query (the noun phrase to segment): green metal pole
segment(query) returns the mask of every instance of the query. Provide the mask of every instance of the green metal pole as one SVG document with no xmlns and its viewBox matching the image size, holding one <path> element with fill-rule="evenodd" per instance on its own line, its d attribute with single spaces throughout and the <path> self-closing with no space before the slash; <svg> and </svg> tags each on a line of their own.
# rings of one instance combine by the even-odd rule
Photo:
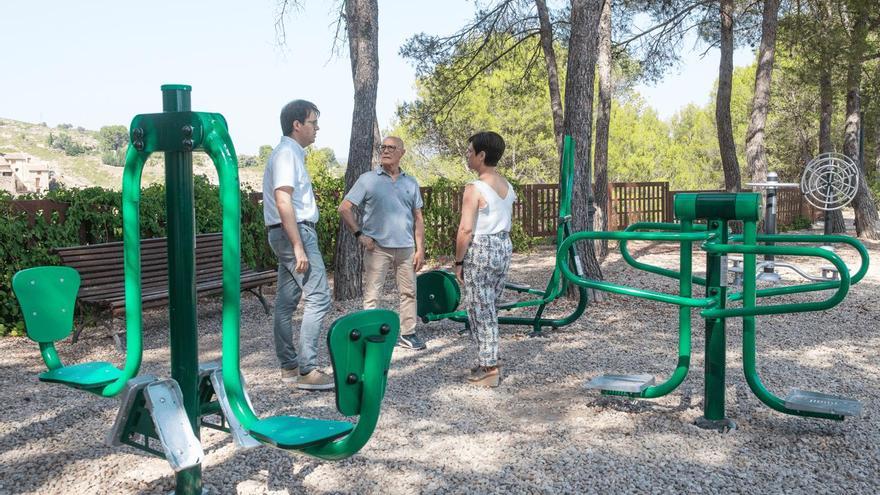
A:
<svg viewBox="0 0 880 495">
<path fill-rule="evenodd" d="M 169 286 L 170 353 L 171 375 L 182 391 L 184 406 L 193 431 L 199 439 L 198 352 L 195 276 L 195 228 L 191 138 L 181 129 L 181 140 L 190 139 L 188 151 L 165 152 L 166 203 Z M 191 87 L 184 85 L 162 85 L 163 112 L 182 112 L 191 110 Z M 176 473 L 176 495 L 202 494 L 201 465 Z"/>
<path fill-rule="evenodd" d="M 705 329 L 706 333 L 705 348 L 704 416 L 695 423 L 702 428 L 726 431 L 735 428 L 735 424 L 725 417 L 726 336 L 725 330 L 726 318 L 706 318 Z M 719 304 L 715 307 L 720 309 L 726 307 L 727 295 L 726 265 L 727 259 L 719 253 L 707 252 L 706 289 L 708 297 L 717 297 Z M 715 230 L 718 234 L 710 243 L 728 244 L 728 225 L 726 220 L 708 219 L 709 231 Z"/>
</svg>

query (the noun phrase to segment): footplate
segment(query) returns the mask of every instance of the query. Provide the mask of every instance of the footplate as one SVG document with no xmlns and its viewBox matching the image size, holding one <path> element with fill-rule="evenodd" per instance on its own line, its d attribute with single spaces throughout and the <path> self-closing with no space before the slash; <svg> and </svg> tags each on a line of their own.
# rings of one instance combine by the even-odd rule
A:
<svg viewBox="0 0 880 495">
<path fill-rule="evenodd" d="M 651 375 L 603 375 L 593 379 L 585 385 L 585 388 L 594 389 L 599 389 L 604 391 L 633 393 L 640 393 L 655 383 L 655 378 Z"/>
<path fill-rule="evenodd" d="M 231 434 L 236 447 L 242 449 L 251 449 L 262 445 L 262 443 L 252 437 L 249 432 L 242 427 L 232 410 L 224 387 L 220 362 L 216 361 L 204 363 L 199 365 L 200 380 L 209 379 L 212 391 L 220 407 L 222 418 L 226 423 Z M 244 398 L 248 405 L 253 409 L 250 399 L 245 389 L 245 394 Z M 244 386 L 244 377 L 242 374 L 241 379 Z M 216 425 L 210 425 L 209 426 L 216 427 Z"/>
<path fill-rule="evenodd" d="M 859 401 L 838 396 L 821 393 L 791 389 L 790 393 L 785 398 L 785 407 L 797 411 L 812 412 L 845 416 L 853 416 L 857 417 L 861 415 L 862 405 Z"/>
<path fill-rule="evenodd" d="M 157 435 L 166 455 L 166 459 L 176 473 L 177 472 L 199 465 L 204 457 L 204 452 L 192 429 L 184 407 L 182 393 L 176 381 L 169 379 L 154 382 L 146 386 L 143 393 L 146 403 L 146 408 L 150 411 Z"/>
</svg>

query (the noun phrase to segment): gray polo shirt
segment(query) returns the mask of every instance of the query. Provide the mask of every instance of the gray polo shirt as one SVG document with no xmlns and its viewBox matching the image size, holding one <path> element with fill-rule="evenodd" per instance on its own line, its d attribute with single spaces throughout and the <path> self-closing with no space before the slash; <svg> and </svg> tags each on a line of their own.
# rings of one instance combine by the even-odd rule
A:
<svg viewBox="0 0 880 495">
<path fill-rule="evenodd" d="M 362 232 L 376 241 L 379 246 L 386 248 L 406 248 L 415 246 L 413 209 L 422 209 L 423 203 L 418 183 L 414 178 L 401 171 L 396 180 L 392 179 L 381 166 L 376 169 L 362 174 L 344 198 L 356 205 L 363 211 Z"/>
</svg>

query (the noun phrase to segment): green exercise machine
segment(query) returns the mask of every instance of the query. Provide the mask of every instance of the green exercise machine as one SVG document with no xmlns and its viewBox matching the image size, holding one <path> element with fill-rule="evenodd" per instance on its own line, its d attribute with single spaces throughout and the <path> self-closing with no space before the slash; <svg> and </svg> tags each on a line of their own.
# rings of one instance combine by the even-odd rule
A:
<svg viewBox="0 0 880 495">
<path fill-rule="evenodd" d="M 827 394 L 794 389 L 784 398 L 774 395 L 761 382 L 756 367 L 756 316 L 827 310 L 843 301 L 851 285 L 858 283 L 867 273 L 869 258 L 866 249 L 859 241 L 848 236 L 757 234 L 757 224 L 761 210 L 760 194 L 754 193 L 687 193 L 675 195 L 674 210 L 680 223 L 635 223 L 622 232 L 577 232 L 558 245 L 557 266 L 565 278 L 580 286 L 679 306 L 679 341 L 677 367 L 664 383 L 656 384 L 652 375 L 605 375 L 593 379 L 586 387 L 600 390 L 603 394 L 642 398 L 655 398 L 668 394 L 680 385 L 688 374 L 691 348 L 691 308 L 698 308 L 705 321 L 705 385 L 704 416 L 697 421 L 698 426 L 725 431 L 735 427 L 735 422 L 725 417 L 726 318 L 741 318 L 743 327 L 743 369 L 748 386 L 761 402 L 779 412 L 800 416 L 838 420 L 861 414 L 861 405 L 858 401 Z M 570 248 L 576 241 L 601 239 L 620 241 L 621 253 L 626 262 L 635 268 L 678 280 L 678 294 L 670 294 L 585 278 L 569 269 Z M 840 275 L 839 280 L 760 289 L 756 288 L 756 255 L 819 257 L 833 265 Z M 627 250 L 627 242 L 636 240 L 679 243 L 679 271 L 638 262 Z M 851 277 L 846 265 L 837 254 L 821 247 L 799 246 L 794 244 L 819 244 L 836 243 L 849 245 L 860 254 L 861 266 Z M 756 302 L 762 298 L 827 290 L 835 291 L 827 298 L 819 301 L 761 305 Z M 731 254 L 743 255 L 743 285 L 741 293 L 728 291 L 727 256 Z M 695 241 L 706 254 L 706 278 L 693 275 L 692 249 Z M 732 235 L 728 228 L 731 221 L 742 221 L 742 235 Z M 705 297 L 694 297 L 694 284 L 705 287 Z"/>
<path fill-rule="evenodd" d="M 504 288 L 533 297 L 522 301 L 500 304 L 497 309 L 507 311 L 529 307 L 537 307 L 533 316 L 498 316 L 499 324 L 532 326 L 532 336 L 540 336 L 545 327 L 556 329 L 567 325 L 577 320 L 583 313 L 587 305 L 587 291 L 582 287 L 577 287 L 578 301 L 576 308 L 568 315 L 560 318 L 544 318 L 543 314 L 547 306 L 566 293 L 570 282 L 561 275 L 558 265 L 553 271 L 545 289 L 541 290 L 518 284 L 506 283 Z M 424 323 L 446 319 L 463 323 L 468 327 L 467 311 L 458 309 L 461 299 L 461 291 L 454 274 L 444 270 L 433 270 L 417 276 L 417 313 Z M 559 209 L 556 239 L 557 246 L 571 236 L 572 226 L 571 204 L 574 176 L 574 142 L 571 136 L 565 136 L 560 171 Z M 576 274 L 582 277 L 584 273 L 580 259 L 572 245 L 569 254 Z"/>
<path fill-rule="evenodd" d="M 17 272 L 12 283 L 25 319 L 27 335 L 38 343 L 48 371 L 39 375 L 41 381 L 59 383 L 106 397 L 121 395 L 120 408 L 107 442 L 113 445 L 126 444 L 167 459 L 176 474 L 176 494 L 202 494 L 201 462 L 205 455 L 198 438 L 201 425 L 230 432 L 237 447 L 250 448 L 265 444 L 330 460 L 346 458 L 360 450 L 371 437 L 379 417 L 392 352 L 399 333 L 399 317 L 391 310 L 366 310 L 341 317 L 330 326 L 327 338 L 335 380 L 337 409 L 346 417 L 357 417 L 357 423 L 287 416 L 257 417 L 251 405 L 240 369 L 240 190 L 237 158 L 223 115 L 190 111 L 191 87 L 184 85 L 163 85 L 163 113 L 137 115 L 132 122 L 124 172 L 122 198 L 127 352 L 123 370 L 105 361 L 63 365 L 54 343 L 69 336 L 73 327 L 73 312 L 81 278 L 74 268 L 59 266 L 36 267 Z M 170 379 L 138 374 L 142 357 L 142 295 L 139 208 L 142 170 L 151 152 L 165 153 L 168 248 Z M 222 362 L 199 363 L 194 259 L 195 233 L 192 151 L 203 151 L 211 157 L 219 175 L 223 248 Z"/>
</svg>

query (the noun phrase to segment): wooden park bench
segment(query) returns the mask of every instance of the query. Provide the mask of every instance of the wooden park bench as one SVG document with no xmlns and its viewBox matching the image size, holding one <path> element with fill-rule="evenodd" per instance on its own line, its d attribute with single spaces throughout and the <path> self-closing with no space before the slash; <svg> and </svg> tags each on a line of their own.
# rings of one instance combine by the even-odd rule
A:
<svg viewBox="0 0 880 495">
<path fill-rule="evenodd" d="M 54 250 L 60 256 L 62 264 L 76 269 L 81 277 L 81 284 L 77 299 L 78 304 L 110 316 L 108 325 L 117 346 L 122 347 L 120 333 L 114 329 L 114 320 L 125 314 L 125 299 L 123 257 L 123 241 L 61 248 Z M 142 305 L 144 309 L 163 306 L 169 301 L 168 280 L 167 238 L 150 238 L 141 241 L 142 286 Z M 198 296 L 222 293 L 222 238 L 220 232 L 196 235 L 195 261 L 196 265 L 195 276 Z M 262 293 L 262 286 L 276 282 L 276 270 L 255 271 L 242 263 L 241 274 L 241 289 L 256 295 L 268 315 L 269 307 Z M 77 341 L 80 331 L 79 327 L 73 334 L 73 342 Z"/>
</svg>

